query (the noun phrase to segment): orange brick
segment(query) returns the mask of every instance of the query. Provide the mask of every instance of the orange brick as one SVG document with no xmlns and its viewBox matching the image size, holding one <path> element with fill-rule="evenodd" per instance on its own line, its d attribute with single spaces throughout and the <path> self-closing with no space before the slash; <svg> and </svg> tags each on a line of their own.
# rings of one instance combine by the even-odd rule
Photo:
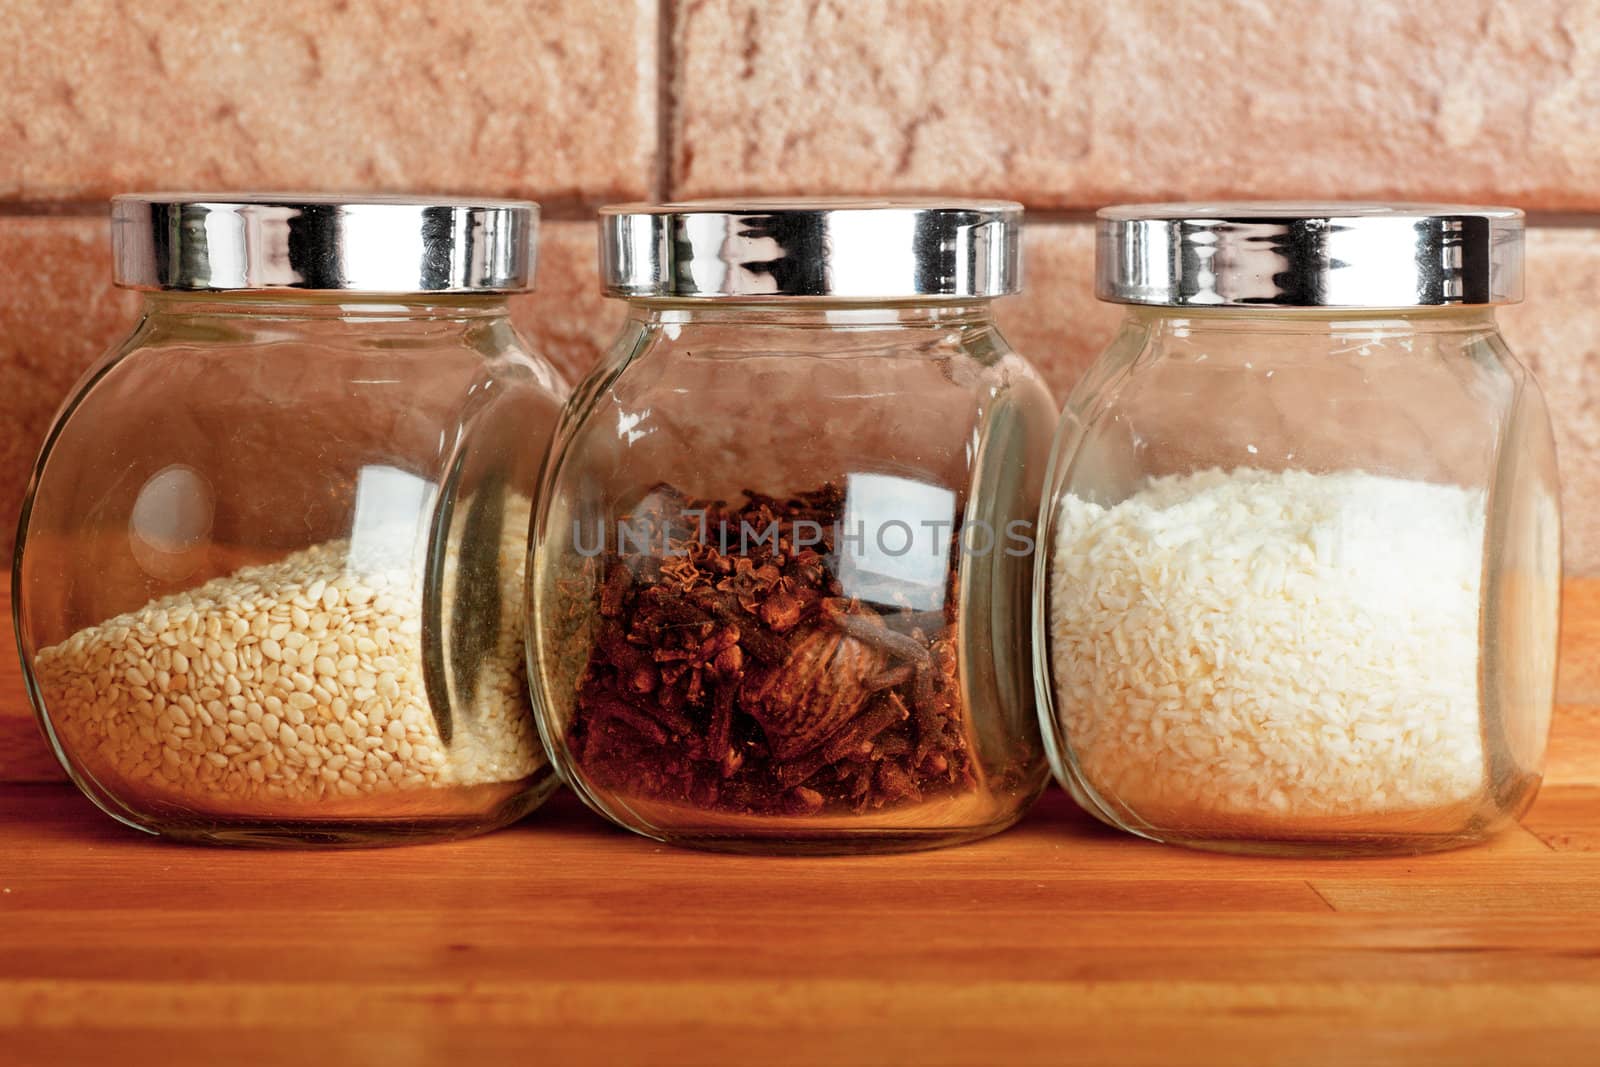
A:
<svg viewBox="0 0 1600 1067">
<path fill-rule="evenodd" d="M 674 194 L 947 192 L 1009 196 L 1036 206 L 1083 208 L 1121 200 L 1226 196 L 1507 200 L 1552 211 L 1600 208 L 1600 7 L 1582 0 L 1342 0 L 1265 5 L 1237 0 L 1107 3 L 1102 0 L 1026 0 L 1002 5 L 974 0 L 927 4 L 880 0 L 820 4 L 706 0 L 682 8 L 676 20 Z"/>
<path fill-rule="evenodd" d="M 1500 316 L 1510 348 L 1536 373 L 1548 401 L 1555 430 L 1563 486 L 1564 552 L 1568 572 L 1580 575 L 1600 575 L 1600 307 L 1594 279 L 1600 272 L 1600 230 L 1573 228 L 1539 228 L 1529 233 L 1527 252 L 1527 302 L 1503 310 Z"/>
<path fill-rule="evenodd" d="M 541 230 L 535 293 L 512 298 L 513 318 L 534 349 L 557 366 L 570 385 L 575 385 L 588 372 L 620 328 L 625 311 L 623 302 L 606 299 L 600 292 L 597 270 L 597 226 L 591 222 L 544 223 Z"/>
<path fill-rule="evenodd" d="M 10 554 L 21 500 L 36 454 L 55 412 L 81 374 L 131 328 L 137 316 L 139 297 L 112 287 L 108 221 L 102 218 L 10 218 L 0 218 L 0 291 L 7 295 L 0 303 L 0 547 Z"/>
<path fill-rule="evenodd" d="M 10 72 L 0 88 L 0 197 L 29 200 L 100 199 L 112 192 L 149 188 L 387 190 L 524 195 L 552 204 L 646 195 L 655 166 L 655 0 L 413 3 L 402 0 L 297 0 L 237 4 L 182 0 L 147 6 L 95 0 L 68 5 L 2 0 L 0 10 Z"/>
<path fill-rule="evenodd" d="M 1125 309 L 1096 300 L 1093 293 L 1094 230 L 1091 224 L 1029 223 L 1024 230 L 1024 293 L 998 301 L 996 311 L 1001 330 L 1014 348 L 1028 357 L 1047 379 L 1061 400 L 1112 338 Z"/>
</svg>

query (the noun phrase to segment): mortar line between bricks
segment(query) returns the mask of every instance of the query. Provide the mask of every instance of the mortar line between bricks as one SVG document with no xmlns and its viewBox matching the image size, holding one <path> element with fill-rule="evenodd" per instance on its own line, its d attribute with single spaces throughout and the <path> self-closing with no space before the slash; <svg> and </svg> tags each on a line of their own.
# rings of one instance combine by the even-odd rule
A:
<svg viewBox="0 0 1600 1067">
<path fill-rule="evenodd" d="M 48 202 L 32 201 L 0 202 L 0 218 L 49 218 L 78 219 L 108 217 L 110 199 L 105 200 Z M 540 217 L 542 222 L 589 222 L 594 220 L 596 211 L 602 202 L 610 202 L 608 198 L 590 204 L 570 201 L 540 202 Z M 225 194 L 218 194 L 219 198 L 225 198 Z"/>
<path fill-rule="evenodd" d="M 671 200 L 672 173 L 674 149 L 673 124 L 674 115 L 676 58 L 673 38 L 675 30 L 676 6 L 675 0 L 657 0 L 657 52 L 655 93 L 656 109 L 656 150 L 652 197 L 658 202 Z"/>
<path fill-rule="evenodd" d="M 1095 218 L 1095 209 L 1078 209 L 1038 208 L 1030 207 L 1024 203 L 1024 214 L 1025 222 L 1055 223 L 1092 223 Z"/>
<path fill-rule="evenodd" d="M 1600 212 L 1546 212 L 1534 209 L 1526 211 L 1526 223 L 1528 228 L 1555 229 L 1600 229 Z M 1077 224 L 1093 223 L 1095 219 L 1095 209 L 1058 208 L 1035 208 L 1024 205 L 1026 221 L 1042 223 Z M 1132 203 L 1137 201 L 1130 199 L 1124 202 Z"/>
<path fill-rule="evenodd" d="M 1543 212 L 1535 210 L 1526 213 L 1526 220 L 1529 228 L 1547 228 L 1551 229 L 1574 228 L 1590 229 L 1600 227 L 1600 213 L 1566 212 Z"/>
<path fill-rule="evenodd" d="M 672 106 L 671 73 L 658 74 L 656 161 L 652 196 L 659 200 L 671 200 Z M 0 200 L 0 218 L 23 217 L 95 218 L 109 215 L 109 198 L 85 200 Z M 591 202 L 583 199 L 565 197 L 559 200 L 541 202 L 541 219 L 550 222 L 594 221 L 597 208 L 614 198 L 602 197 Z M 1535 211 L 1527 212 L 1527 226 L 1531 229 L 1600 229 L 1600 213 Z M 1026 220 L 1031 223 L 1053 225 L 1080 225 L 1093 223 L 1095 217 L 1092 209 L 1035 208 L 1024 205 Z M 663 17 L 674 8 L 674 0 L 660 0 Z M 668 56 L 672 51 L 669 44 L 663 46 L 658 44 Z M 660 61 L 672 65 L 664 55 Z M 669 26 L 663 34 L 671 35 Z"/>
<path fill-rule="evenodd" d="M 28 200 L 0 201 L 0 217 L 66 217 L 77 218 L 103 216 L 109 215 L 109 199 L 84 201 L 32 201 Z"/>
</svg>

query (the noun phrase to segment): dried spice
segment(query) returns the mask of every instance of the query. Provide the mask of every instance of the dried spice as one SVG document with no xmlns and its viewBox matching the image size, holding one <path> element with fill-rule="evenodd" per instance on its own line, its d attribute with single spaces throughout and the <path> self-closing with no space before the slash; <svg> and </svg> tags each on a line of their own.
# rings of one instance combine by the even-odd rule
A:
<svg viewBox="0 0 1600 1067">
<path fill-rule="evenodd" d="M 669 487 L 656 487 L 629 521 L 657 532 L 649 549 L 618 543 L 600 557 L 600 627 L 579 687 L 569 739 L 572 756 L 594 783 L 627 795 L 733 814 L 861 813 L 969 790 L 976 784 L 958 681 L 953 595 L 944 611 L 928 612 L 852 599 L 830 567 L 845 499 L 840 488 L 831 485 L 784 500 L 747 492 L 740 506 L 685 498 Z M 752 544 L 749 531 L 775 533 Z"/>
</svg>

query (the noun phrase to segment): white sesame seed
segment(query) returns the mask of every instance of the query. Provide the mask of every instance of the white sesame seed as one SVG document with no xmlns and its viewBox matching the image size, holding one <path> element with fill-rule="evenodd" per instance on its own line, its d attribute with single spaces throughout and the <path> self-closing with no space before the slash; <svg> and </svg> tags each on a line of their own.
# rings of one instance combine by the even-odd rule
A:
<svg viewBox="0 0 1600 1067">
<path fill-rule="evenodd" d="M 97 760 L 96 773 L 108 782 L 136 781 L 190 803 L 232 802 L 243 812 L 261 804 L 313 803 L 335 796 L 522 780 L 544 764 L 522 683 L 520 607 L 526 544 L 519 536 L 507 539 L 500 616 L 508 621 L 481 669 L 484 679 L 470 709 L 459 709 L 450 743 L 440 737 L 423 685 L 420 594 L 408 561 L 391 572 L 352 573 L 349 544 L 335 541 L 224 577 L 81 631 L 36 655 L 35 670 L 48 715 L 71 755 Z"/>
</svg>

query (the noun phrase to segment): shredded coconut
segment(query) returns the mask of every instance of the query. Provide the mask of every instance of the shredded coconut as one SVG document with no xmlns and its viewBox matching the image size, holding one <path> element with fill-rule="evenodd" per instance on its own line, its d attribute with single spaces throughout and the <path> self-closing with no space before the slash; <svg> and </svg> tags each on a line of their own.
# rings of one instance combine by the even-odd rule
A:
<svg viewBox="0 0 1600 1067">
<path fill-rule="evenodd" d="M 1286 818 L 1409 812 L 1472 801 L 1483 792 L 1486 776 L 1478 700 L 1479 594 L 1485 507 L 1482 491 L 1357 473 L 1212 471 L 1152 479 L 1141 492 L 1109 508 L 1069 495 L 1061 506 L 1050 584 L 1050 648 L 1058 708 L 1067 741 L 1085 782 L 1100 795 L 1145 819 Z"/>
</svg>

